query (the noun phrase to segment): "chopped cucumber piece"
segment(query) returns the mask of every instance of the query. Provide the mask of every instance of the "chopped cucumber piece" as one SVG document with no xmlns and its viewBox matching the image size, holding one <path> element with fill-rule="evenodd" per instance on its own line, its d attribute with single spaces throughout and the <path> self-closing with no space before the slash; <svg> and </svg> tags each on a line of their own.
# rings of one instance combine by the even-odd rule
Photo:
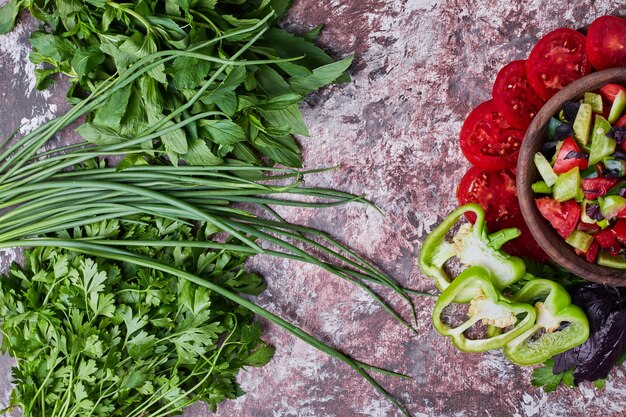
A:
<svg viewBox="0 0 626 417">
<path fill-rule="evenodd" d="M 617 256 L 611 255 L 607 253 L 602 252 L 598 254 L 597 262 L 599 265 L 616 268 L 621 269 L 626 269 L 626 257 L 618 255 Z"/>
<path fill-rule="evenodd" d="M 578 195 L 581 188 L 581 179 L 578 167 L 575 167 L 567 172 L 558 176 L 553 187 L 553 196 L 557 201 L 562 202 L 572 199 L 575 199 Z"/>
<path fill-rule="evenodd" d="M 626 161 L 618 159 L 605 159 L 604 164 L 605 168 L 613 175 L 620 177 L 626 176 Z"/>
<path fill-rule="evenodd" d="M 545 182 L 548 187 L 551 187 L 557 180 L 557 176 L 554 172 L 550 164 L 544 156 L 540 153 L 536 153 L 534 156 L 534 162 L 541 176 Z"/>
<path fill-rule="evenodd" d="M 557 128 L 563 124 L 563 122 L 558 119 L 554 117 L 553 117 L 549 120 L 547 128 L 547 135 L 549 140 L 552 140 L 555 134 Z"/>
<path fill-rule="evenodd" d="M 599 197 L 598 200 L 601 212 L 605 219 L 609 220 L 613 218 L 622 210 L 626 207 L 626 199 L 618 195 L 612 195 L 610 196 Z"/>
<path fill-rule="evenodd" d="M 574 122 L 573 127 L 575 138 L 580 145 L 586 145 L 589 140 L 589 132 L 590 130 L 593 112 L 590 104 L 582 103 L 579 108 L 576 118 Z"/>
<path fill-rule="evenodd" d="M 550 186 L 547 185 L 545 181 L 540 181 L 533 183 L 531 186 L 532 190 L 534 193 L 545 194 L 551 194 L 552 190 Z"/>
<path fill-rule="evenodd" d="M 612 139 L 605 135 L 611 130 L 611 125 L 607 120 L 600 116 L 596 116 L 593 130 L 590 153 L 588 163 L 591 165 L 601 161 L 605 158 L 609 156 L 615 151 L 616 142 Z"/>
<path fill-rule="evenodd" d="M 601 227 L 600 228 L 604 230 L 605 229 L 609 226 L 609 221 L 607 219 L 603 219 L 599 221 L 598 220 L 597 225 Z"/>
<path fill-rule="evenodd" d="M 593 236 L 579 230 L 575 229 L 566 240 L 566 242 L 575 248 L 585 252 L 587 251 L 594 240 Z"/>
<path fill-rule="evenodd" d="M 583 102 L 590 105 L 592 109 L 592 111 L 598 113 L 602 113 L 603 111 L 603 101 L 601 95 L 599 94 L 594 93 L 590 92 L 585 92 Z"/>
<path fill-rule="evenodd" d="M 608 118 L 608 122 L 612 124 L 620 117 L 623 111 L 626 106 L 626 93 L 622 89 L 616 96 L 611 108 L 610 113 Z"/>
<path fill-rule="evenodd" d="M 584 192 L 582 188 L 579 188 L 577 194 L 575 198 L 575 201 L 581 203 L 585 198 Z"/>
</svg>

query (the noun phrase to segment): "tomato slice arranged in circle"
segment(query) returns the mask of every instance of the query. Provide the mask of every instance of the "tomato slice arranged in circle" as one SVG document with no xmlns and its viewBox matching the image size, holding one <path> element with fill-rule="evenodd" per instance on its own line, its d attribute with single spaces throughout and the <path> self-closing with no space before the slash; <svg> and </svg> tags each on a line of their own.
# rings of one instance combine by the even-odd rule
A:
<svg viewBox="0 0 626 417">
<path fill-rule="evenodd" d="M 489 232 L 494 232 L 505 228 L 516 227 L 523 233 L 508 243 L 502 248 L 508 253 L 515 256 L 524 257 L 543 262 L 548 260 L 547 256 L 535 241 L 522 217 L 517 197 L 514 171 L 509 169 L 501 170 L 483 170 L 473 167 L 463 177 L 457 190 L 457 198 L 460 204 L 465 204 L 471 202 L 478 203 L 485 211 L 485 218 Z M 468 213 L 466 217 L 471 222 L 476 221 L 472 213 Z"/>
<path fill-rule="evenodd" d="M 527 77 L 531 86 L 543 99 L 547 100 L 566 85 L 579 78 L 590 73 L 591 67 L 586 51 L 586 36 L 572 29 L 561 28 L 553 31 L 541 38 L 532 50 L 527 61 Z"/>
<path fill-rule="evenodd" d="M 468 115 L 462 127 L 460 137 L 460 147 L 468 161 L 478 168 L 495 170 L 515 167 L 521 143 L 524 136 L 524 131 L 512 127 L 498 110 L 492 100 L 488 100 L 477 107 Z"/>
<path fill-rule="evenodd" d="M 526 129 L 534 116 L 544 104 L 544 100 L 535 92 L 528 81 L 526 73 L 526 60 L 518 60 L 510 63 L 503 67 L 499 72 L 494 83 L 492 94 L 494 103 L 499 111 L 510 125 L 519 129 Z"/>
<path fill-rule="evenodd" d="M 464 204 L 472 202 L 479 204 L 485 211 L 485 217 L 487 225 L 490 231 L 498 231 L 522 216 L 517 198 L 515 173 L 511 169 L 499 170 L 484 170 L 474 167 L 467 171 L 461 181 L 457 190 L 457 198 L 460 204 Z M 475 221 L 473 213 L 469 213 L 468 220 Z"/>
<path fill-rule="evenodd" d="M 590 24 L 587 34 L 586 51 L 592 66 L 598 70 L 626 66 L 626 19 L 620 17 L 610 16 L 603 16 L 596 19 Z"/>
</svg>

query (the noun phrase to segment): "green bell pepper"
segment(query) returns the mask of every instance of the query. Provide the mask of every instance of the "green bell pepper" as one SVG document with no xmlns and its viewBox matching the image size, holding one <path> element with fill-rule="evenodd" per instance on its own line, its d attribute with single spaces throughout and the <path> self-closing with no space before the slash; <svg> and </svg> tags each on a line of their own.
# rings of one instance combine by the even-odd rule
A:
<svg viewBox="0 0 626 417">
<path fill-rule="evenodd" d="M 504 243 L 520 235 L 520 231 L 516 228 L 504 229 L 489 235 L 486 227 L 484 210 L 477 204 L 471 203 L 462 206 L 455 210 L 438 226 L 431 232 L 424 242 L 419 255 L 419 267 L 423 274 L 434 280 L 439 290 L 444 291 L 452 280 L 443 268 L 444 263 L 456 255 L 464 265 L 484 267 L 491 275 L 491 279 L 496 289 L 500 290 L 521 279 L 525 274 L 525 263 L 519 258 L 511 256 L 499 250 Z M 446 241 L 446 236 L 464 214 L 469 212 L 474 213 L 477 219 L 474 224 L 467 223 L 462 225 L 454 236 L 452 242 Z M 459 294 L 458 302 L 467 302 L 472 298 L 467 294 Z"/>
<path fill-rule="evenodd" d="M 536 317 L 535 310 L 531 305 L 523 303 L 515 303 L 502 296 L 491 281 L 491 274 L 485 268 L 478 266 L 473 266 L 463 272 L 445 289 L 436 302 L 433 312 L 432 318 L 435 329 L 444 336 L 450 337 L 454 345 L 462 351 L 479 352 L 500 348 L 526 332 L 535 324 Z M 453 303 L 459 294 L 469 292 L 473 292 L 473 297 L 471 301 L 467 320 L 462 324 L 456 327 L 451 327 L 444 323 L 441 316 L 444 309 Z M 491 332 L 483 339 L 467 339 L 463 333 L 481 320 L 485 324 L 493 328 L 499 328 L 497 332 Z M 521 319 L 518 315 L 525 315 Z"/>
<path fill-rule="evenodd" d="M 504 346 L 504 355 L 514 363 L 521 365 L 532 365 L 541 363 L 555 355 L 582 344 L 589 337 L 589 325 L 586 315 L 578 306 L 571 304 L 570 296 L 562 286 L 552 281 L 545 279 L 535 279 L 530 281 L 511 298 L 513 302 L 524 303 L 533 303 L 537 319 L 533 326 L 521 335 Z M 567 324 L 564 328 L 561 324 Z"/>
</svg>

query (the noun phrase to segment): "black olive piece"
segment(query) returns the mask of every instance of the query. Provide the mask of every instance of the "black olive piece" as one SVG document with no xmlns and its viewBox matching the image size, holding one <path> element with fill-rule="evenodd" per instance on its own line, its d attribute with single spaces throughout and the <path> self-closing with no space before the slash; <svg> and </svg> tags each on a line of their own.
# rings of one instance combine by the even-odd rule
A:
<svg viewBox="0 0 626 417">
<path fill-rule="evenodd" d="M 561 141 L 569 137 L 573 137 L 574 134 L 572 126 L 568 124 L 562 124 L 556 128 L 554 136 L 553 135 L 553 140 L 560 141 Z"/>
<path fill-rule="evenodd" d="M 580 104 L 579 102 L 568 101 L 564 103 L 563 108 L 563 114 L 566 120 L 570 122 L 571 123 L 573 123 L 579 110 Z"/>
<path fill-rule="evenodd" d="M 544 142 L 543 146 L 542 144 L 541 152 L 547 160 L 549 160 L 553 157 L 556 152 L 557 145 L 557 141 L 553 139 L 553 141 Z"/>
</svg>

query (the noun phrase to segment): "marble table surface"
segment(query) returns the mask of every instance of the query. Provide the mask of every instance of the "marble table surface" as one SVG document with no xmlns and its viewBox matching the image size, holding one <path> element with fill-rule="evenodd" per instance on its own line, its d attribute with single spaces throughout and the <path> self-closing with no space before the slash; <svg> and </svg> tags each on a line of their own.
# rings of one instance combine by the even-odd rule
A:
<svg viewBox="0 0 626 417">
<path fill-rule="evenodd" d="M 300 140 L 307 169 L 337 165 L 341 168 L 307 178 L 307 185 L 330 187 L 368 196 L 385 212 L 385 217 L 358 204 L 316 213 L 308 209 L 280 210 L 289 220 L 326 230 L 373 261 L 406 286 L 434 291 L 434 284 L 420 274 L 415 261 L 424 237 L 456 204 L 455 191 L 461 176 L 469 167 L 458 148 L 458 136 L 462 122 L 471 109 L 490 96 L 492 83 L 500 67 L 513 60 L 525 58 L 540 36 L 558 27 L 580 28 L 603 14 L 626 14 L 624 1 L 596 1 L 482 0 L 298 0 L 284 23 L 297 31 L 321 24 L 325 25 L 319 43 L 337 57 L 355 53 L 351 84 L 334 86 L 310 97 L 302 108 L 311 136 Z M 530 369 L 509 364 L 498 351 L 481 354 L 460 353 L 429 324 L 434 300 L 416 297 L 420 326 L 417 336 L 399 325 L 359 289 L 312 266 L 258 256 L 249 261 L 249 269 L 265 275 L 269 289 L 255 301 L 351 356 L 410 375 L 411 381 L 379 376 L 378 380 L 416 416 L 623 416 L 626 409 L 626 375 L 622 366 L 612 371 L 602 392 L 585 383 L 575 390 L 561 389 L 547 394 L 530 386 Z M 276 327 L 263 322 L 265 339 L 276 347 L 276 357 L 265 367 L 242 372 L 239 379 L 247 395 L 220 405 L 216 416 L 266 417 L 399 416 L 398 411 L 347 366 L 324 355 Z M 36 91 L 27 38 L 36 25 L 24 16 L 15 31 L 0 38 L 0 133 L 6 134 L 22 122 L 33 127 L 67 108 L 62 85 L 43 92 Z M 0 358 L 0 410 L 7 404 L 10 391 L 10 358 Z M 212 413 L 200 405 L 187 410 L 187 417 L 208 416 Z M 16 257 L 12 252 L 0 253 L 2 269 Z M 402 314 L 408 315 L 407 307 L 383 291 Z"/>
</svg>

